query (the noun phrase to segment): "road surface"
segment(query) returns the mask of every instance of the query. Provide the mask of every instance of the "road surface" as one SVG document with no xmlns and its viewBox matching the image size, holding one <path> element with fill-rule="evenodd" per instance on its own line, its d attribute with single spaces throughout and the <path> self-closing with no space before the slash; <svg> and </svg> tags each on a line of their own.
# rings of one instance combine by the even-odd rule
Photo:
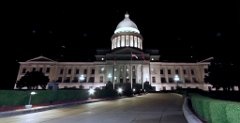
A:
<svg viewBox="0 0 240 123">
<path fill-rule="evenodd" d="M 0 123 L 187 123 L 182 112 L 181 108 L 183 100 L 182 97 L 176 94 L 149 94 L 136 97 L 126 98 L 115 100 L 111 100 L 92 103 L 78 105 L 76 106 L 72 106 L 65 108 L 60 108 L 46 111 L 27 114 L 7 117 L 0 118 Z"/>
</svg>

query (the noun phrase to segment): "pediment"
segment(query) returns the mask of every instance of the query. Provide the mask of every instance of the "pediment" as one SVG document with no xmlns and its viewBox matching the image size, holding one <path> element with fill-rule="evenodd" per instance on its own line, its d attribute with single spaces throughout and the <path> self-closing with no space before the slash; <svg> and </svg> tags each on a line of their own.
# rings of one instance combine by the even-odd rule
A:
<svg viewBox="0 0 240 123">
<path fill-rule="evenodd" d="M 40 56 L 26 61 L 27 62 L 57 62 L 49 58 L 42 56 Z"/>
</svg>

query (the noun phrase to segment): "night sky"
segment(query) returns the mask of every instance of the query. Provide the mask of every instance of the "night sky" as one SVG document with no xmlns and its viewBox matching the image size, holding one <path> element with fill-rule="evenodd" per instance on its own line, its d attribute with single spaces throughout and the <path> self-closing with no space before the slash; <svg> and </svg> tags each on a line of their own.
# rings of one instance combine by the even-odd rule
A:
<svg viewBox="0 0 240 123">
<path fill-rule="evenodd" d="M 15 81 L 19 65 L 18 62 L 23 61 L 42 55 L 58 61 L 94 61 L 95 50 L 101 48 L 111 49 L 111 43 L 110 39 L 118 23 L 124 19 L 124 15 L 127 11 L 130 15 L 130 19 L 136 23 L 144 39 L 143 44 L 144 49 L 159 49 L 160 53 L 160 60 L 165 61 L 182 61 L 189 62 L 202 60 L 211 56 L 220 57 L 231 62 L 238 63 L 237 58 L 239 55 L 239 45 L 236 44 L 240 41 L 239 35 L 240 29 L 240 21 L 239 2 L 235 1 L 218 1 L 220 0 L 192 1 L 157 1 L 159 2 L 147 1 L 143 2 L 137 1 L 117 1 L 109 3 L 102 3 L 93 1 L 89 2 L 81 1 L 73 3 L 59 2 L 46 2 L 10 3 L 5 6 L 2 16 L 1 29 L 4 35 L 1 37 L 2 55 L 2 62 L 7 65 L 3 66 L 5 74 L 1 78 L 1 82 L 6 84 L 3 86 L 9 87 Z"/>
</svg>

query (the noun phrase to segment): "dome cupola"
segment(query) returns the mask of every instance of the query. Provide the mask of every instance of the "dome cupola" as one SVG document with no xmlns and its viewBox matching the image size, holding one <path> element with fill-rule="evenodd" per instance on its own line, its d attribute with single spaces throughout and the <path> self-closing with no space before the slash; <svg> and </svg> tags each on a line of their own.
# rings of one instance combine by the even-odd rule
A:
<svg viewBox="0 0 240 123">
<path fill-rule="evenodd" d="M 127 32 L 131 32 L 140 33 L 140 31 L 138 29 L 136 24 L 129 18 L 129 14 L 127 13 L 126 12 L 124 20 L 121 21 L 117 26 L 116 30 L 113 32 L 116 33 Z"/>
</svg>

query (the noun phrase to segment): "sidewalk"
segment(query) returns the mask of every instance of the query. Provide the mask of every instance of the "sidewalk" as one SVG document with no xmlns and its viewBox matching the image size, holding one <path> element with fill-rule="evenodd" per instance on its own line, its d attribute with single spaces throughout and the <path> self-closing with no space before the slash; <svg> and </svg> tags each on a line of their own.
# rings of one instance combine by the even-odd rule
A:
<svg viewBox="0 0 240 123">
<path fill-rule="evenodd" d="M 90 99 L 77 101 L 69 102 L 63 102 L 52 104 L 37 105 L 33 105 L 33 108 L 29 109 L 26 109 L 25 106 L 20 106 L 4 107 L 0 107 L 0 117 L 3 117 L 16 115 L 29 113 L 43 111 L 56 108 L 61 108 L 63 107 L 76 105 L 81 104 L 95 102 L 106 100 L 111 100 L 108 98 L 104 98 L 102 99 Z"/>
</svg>

